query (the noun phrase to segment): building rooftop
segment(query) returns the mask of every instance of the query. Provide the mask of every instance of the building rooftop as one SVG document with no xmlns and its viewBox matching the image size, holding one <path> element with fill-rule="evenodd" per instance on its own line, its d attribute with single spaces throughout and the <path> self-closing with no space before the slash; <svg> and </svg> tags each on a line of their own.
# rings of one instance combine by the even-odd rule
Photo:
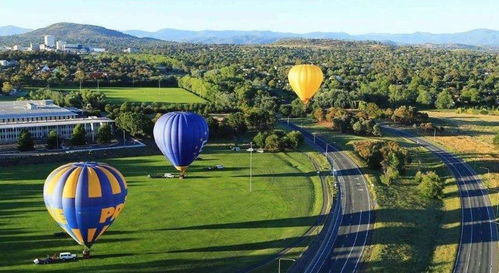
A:
<svg viewBox="0 0 499 273">
<path fill-rule="evenodd" d="M 0 119 L 12 118 L 33 117 L 58 116 L 73 116 L 76 114 L 69 110 L 54 104 L 52 100 L 29 100 L 25 101 L 20 101 L 0 102 Z"/>
<path fill-rule="evenodd" d="M 45 121 L 18 122 L 6 123 L 0 123 L 0 129 L 15 128 L 25 128 L 29 127 L 48 126 L 74 125 L 77 124 L 100 123 L 113 123 L 114 121 L 108 118 L 102 117 L 88 117 L 86 118 L 78 118 L 61 120 Z"/>
</svg>

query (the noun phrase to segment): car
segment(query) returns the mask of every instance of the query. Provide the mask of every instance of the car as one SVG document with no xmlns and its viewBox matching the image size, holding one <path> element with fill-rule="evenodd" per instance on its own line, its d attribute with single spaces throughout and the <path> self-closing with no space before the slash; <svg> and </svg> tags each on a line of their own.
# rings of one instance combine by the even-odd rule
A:
<svg viewBox="0 0 499 273">
<path fill-rule="evenodd" d="M 175 178 L 174 174 L 169 173 L 165 173 L 164 176 L 166 178 Z"/>
<path fill-rule="evenodd" d="M 52 258 L 47 255 L 47 257 L 45 258 L 38 258 L 34 259 L 34 263 L 37 264 L 47 264 L 54 263 L 56 260 Z"/>
<path fill-rule="evenodd" d="M 58 258 L 62 261 L 73 260 L 74 260 L 78 257 L 77 256 L 76 254 L 72 254 L 69 252 L 63 252 L 61 253 L 60 253 Z"/>
</svg>

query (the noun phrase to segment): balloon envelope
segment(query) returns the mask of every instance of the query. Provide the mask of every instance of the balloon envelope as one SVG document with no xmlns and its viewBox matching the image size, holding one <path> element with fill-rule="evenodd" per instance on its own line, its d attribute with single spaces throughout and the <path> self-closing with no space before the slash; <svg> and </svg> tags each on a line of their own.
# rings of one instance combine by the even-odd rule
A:
<svg viewBox="0 0 499 273">
<path fill-rule="evenodd" d="M 170 112 L 160 117 L 155 124 L 154 129 L 154 138 L 157 145 L 166 158 L 179 170 L 183 172 L 198 156 L 208 139 L 208 126 L 204 118 L 197 114 L 189 112 Z"/>
<path fill-rule="evenodd" d="M 47 178 L 44 185 L 44 200 L 49 213 L 56 222 L 76 241 L 80 244 L 90 248 L 95 241 L 105 232 L 118 216 L 123 209 L 128 190 L 126 182 L 122 174 L 117 170 L 109 165 L 103 163 L 89 162 L 79 162 L 77 163 L 71 163 L 61 166 L 53 171 Z"/>
<path fill-rule="evenodd" d="M 317 66 L 309 64 L 302 65 L 296 65 L 291 68 L 288 74 L 288 79 L 291 86 L 294 91 L 298 96 L 303 103 L 307 104 L 308 102 L 314 95 L 320 87 L 323 80 L 323 74 L 320 68 Z"/>
</svg>

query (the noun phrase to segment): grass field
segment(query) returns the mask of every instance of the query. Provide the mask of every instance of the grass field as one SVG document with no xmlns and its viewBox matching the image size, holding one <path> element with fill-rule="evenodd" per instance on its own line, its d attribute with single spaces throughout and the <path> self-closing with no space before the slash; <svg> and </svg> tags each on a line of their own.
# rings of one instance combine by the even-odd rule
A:
<svg viewBox="0 0 499 273">
<path fill-rule="evenodd" d="M 320 184 L 307 157 L 300 152 L 253 154 L 253 191 L 249 193 L 248 174 L 249 156 L 247 152 L 232 152 L 221 146 L 209 146 L 202 154 L 203 160 L 196 161 L 189 170 L 187 179 L 147 179 L 147 173 L 174 171 L 161 156 L 145 156 L 104 160 L 122 171 L 128 180 L 129 192 L 125 208 L 115 223 L 93 247 L 91 259 L 52 265 L 33 265 L 32 260 L 37 257 L 62 251 L 81 252 L 82 248 L 69 238 L 56 238 L 52 234 L 61 230 L 50 217 L 45 209 L 42 196 L 43 181 L 52 169 L 59 165 L 53 163 L 11 167 L 0 167 L 0 272 L 234 272 L 269 258 L 298 239 L 314 221 L 320 208 L 317 188 Z M 217 171 L 205 171 L 204 167 L 222 163 L 226 169 Z M 268 272 L 275 272 L 278 265 L 274 265 Z M 303 242 L 294 251 L 300 251 Z"/>
<path fill-rule="evenodd" d="M 146 102 L 150 103 L 154 102 L 167 103 L 204 103 L 207 101 L 196 95 L 181 88 L 169 88 L 139 87 L 135 88 L 131 87 L 104 87 L 99 89 L 101 91 L 105 93 L 107 98 L 111 103 L 120 104 L 124 102 Z M 53 88 L 56 90 L 80 90 L 77 88 Z M 90 89 L 94 91 L 98 89 Z"/>
<path fill-rule="evenodd" d="M 495 135 L 499 133 L 499 116 L 487 115 L 458 114 L 452 110 L 442 110 L 438 111 L 428 111 L 429 116 L 434 124 L 446 127 L 442 133 L 438 133 L 435 138 L 428 136 L 428 139 L 432 141 L 459 156 L 468 163 L 479 175 L 484 184 L 489 190 L 489 195 L 496 212 L 496 217 L 499 217 L 497 208 L 499 207 L 499 146 L 493 144 L 492 140 Z"/>
<path fill-rule="evenodd" d="M 296 122 L 316 132 L 321 136 L 338 145 L 353 157 L 373 186 L 371 189 L 378 206 L 375 211 L 376 221 L 372 239 L 364 260 L 365 265 L 364 270 L 368 272 L 451 272 L 457 249 L 457 244 L 459 239 L 460 205 L 455 181 L 446 167 L 436 156 L 406 140 L 401 138 L 386 136 L 382 138 L 366 137 L 336 133 L 322 125 L 317 125 L 308 119 Z M 388 186 L 378 183 L 380 172 L 369 169 L 366 165 L 353 151 L 352 142 L 362 140 L 373 140 L 375 139 L 384 139 L 396 141 L 409 149 L 413 158 L 413 163 L 409 165 L 406 171 L 398 181 Z M 446 180 L 445 197 L 443 201 L 429 201 L 420 197 L 413 180 L 414 174 L 420 169 L 424 171 L 431 170 L 435 171 Z"/>
</svg>

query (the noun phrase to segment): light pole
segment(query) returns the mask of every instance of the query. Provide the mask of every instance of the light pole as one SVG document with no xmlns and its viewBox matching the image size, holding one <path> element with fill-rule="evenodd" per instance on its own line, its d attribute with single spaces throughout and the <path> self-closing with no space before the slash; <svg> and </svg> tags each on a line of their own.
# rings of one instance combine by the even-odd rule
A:
<svg viewBox="0 0 499 273">
<path fill-rule="evenodd" d="M 250 152 L 250 169 L 249 186 L 249 191 L 252 192 L 252 154 L 254 150 L 252 147 L 252 142 L 250 142 L 250 148 L 248 149 Z"/>
<path fill-rule="evenodd" d="M 278 273 L 281 273 L 281 260 L 296 262 L 296 259 L 286 258 L 279 258 L 278 261 Z"/>
<path fill-rule="evenodd" d="M 313 140 L 315 144 L 316 142 L 316 132 L 311 133 L 313 134 Z"/>
</svg>

